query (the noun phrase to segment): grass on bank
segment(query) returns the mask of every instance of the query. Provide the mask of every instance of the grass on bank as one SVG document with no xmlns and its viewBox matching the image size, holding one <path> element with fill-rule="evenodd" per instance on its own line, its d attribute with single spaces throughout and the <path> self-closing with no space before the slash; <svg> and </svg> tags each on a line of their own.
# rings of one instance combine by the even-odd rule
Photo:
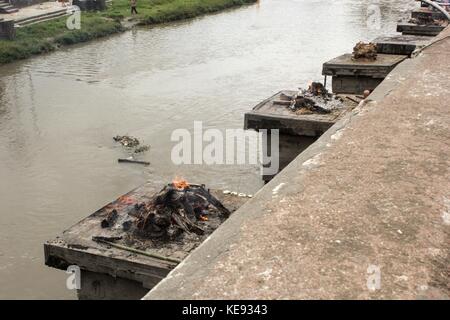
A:
<svg viewBox="0 0 450 320">
<path fill-rule="evenodd" d="M 81 12 L 81 30 L 68 30 L 66 26 L 67 17 L 65 17 L 36 24 L 17 29 L 16 40 L 0 40 L 0 65 L 20 59 L 24 59 L 37 54 L 53 51 L 62 45 L 68 45 L 87 41 L 119 32 L 124 30 L 120 21 L 131 16 L 129 0 L 113 0 L 112 5 L 104 12 Z M 196 17 L 203 14 L 215 12 L 233 7 L 256 2 L 256 0 L 137 0 L 137 7 L 139 14 L 134 17 L 139 23 L 144 25 L 161 23 Z"/>
<path fill-rule="evenodd" d="M 258 0 L 137 0 L 137 11 L 140 13 L 135 17 L 140 20 L 141 24 L 153 24 L 185 19 L 192 18 L 204 14 L 216 12 L 233 7 L 241 6 L 247 4 L 254 3 Z M 113 0 L 113 5 L 104 14 L 104 16 L 122 19 L 130 16 L 130 4 L 129 0 Z"/>
<path fill-rule="evenodd" d="M 123 28 L 119 21 L 104 18 L 94 13 L 87 13 L 82 15 L 82 28 L 79 30 L 71 30 L 67 29 L 66 24 L 67 17 L 65 17 L 16 29 L 16 40 L 0 40 L 0 64 L 11 62 L 15 60 L 27 58 L 33 55 L 52 51 L 56 49 L 61 45 L 66 45 L 78 43 L 105 36 L 122 31 Z"/>
</svg>

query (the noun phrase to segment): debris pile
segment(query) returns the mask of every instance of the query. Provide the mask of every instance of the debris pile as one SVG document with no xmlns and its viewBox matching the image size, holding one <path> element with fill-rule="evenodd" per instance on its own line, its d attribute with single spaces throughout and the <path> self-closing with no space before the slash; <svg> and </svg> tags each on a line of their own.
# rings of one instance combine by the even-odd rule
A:
<svg viewBox="0 0 450 320">
<path fill-rule="evenodd" d="M 292 96 L 281 93 L 281 100 L 274 101 L 275 104 L 286 105 L 289 109 L 297 114 L 328 114 L 332 112 L 332 110 L 342 105 L 342 99 L 328 92 L 322 83 L 313 81 L 307 90 L 300 89 L 297 93 Z"/>
<path fill-rule="evenodd" d="M 376 44 L 372 43 L 368 43 L 360 42 L 356 44 L 356 45 L 353 49 L 352 59 L 355 60 L 366 60 L 375 61 L 377 58 L 377 48 Z"/>
<path fill-rule="evenodd" d="M 113 137 L 114 141 L 115 141 L 121 144 L 122 146 L 131 148 L 136 147 L 140 144 L 140 141 L 136 138 L 130 136 L 124 135 L 125 136 L 116 135 L 118 136 Z"/>
<path fill-rule="evenodd" d="M 184 180 L 176 180 L 166 186 L 157 194 L 147 201 L 136 203 L 133 209 L 129 214 L 130 218 L 122 222 L 122 230 L 127 231 L 131 230 L 133 233 L 146 238 L 155 238 L 168 237 L 172 239 L 183 233 L 201 235 L 205 233 L 204 225 L 208 222 L 210 214 L 214 211 L 224 220 L 230 215 L 230 211 L 202 185 L 189 184 Z M 112 210 L 101 222 L 102 228 L 110 228 L 119 223 L 116 210 Z"/>
<path fill-rule="evenodd" d="M 114 137 L 113 136 L 113 140 L 119 143 L 123 146 L 130 149 L 134 149 L 133 153 L 137 154 L 138 153 L 142 153 L 148 151 L 151 147 L 147 145 L 141 145 L 141 143 L 137 138 L 130 136 L 126 135 L 122 136 L 118 135 Z"/>
</svg>

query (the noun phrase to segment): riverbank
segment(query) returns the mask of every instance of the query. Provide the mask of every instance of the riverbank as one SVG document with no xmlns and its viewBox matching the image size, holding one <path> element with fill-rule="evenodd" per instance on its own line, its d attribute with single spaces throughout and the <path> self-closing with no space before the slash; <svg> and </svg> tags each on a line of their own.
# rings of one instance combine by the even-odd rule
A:
<svg viewBox="0 0 450 320">
<path fill-rule="evenodd" d="M 84 42 L 125 31 L 131 25 L 151 25 L 192 18 L 202 15 L 256 2 L 256 0 L 191 0 L 187 1 L 177 0 L 156 0 L 138 4 L 139 14 L 129 20 L 129 0 L 114 0 L 112 6 L 102 12 L 82 12 L 81 30 L 69 30 L 66 26 L 67 16 L 57 19 L 36 24 L 17 29 L 17 36 L 15 40 L 0 40 L 0 65 L 27 58 L 31 56 L 56 50 L 62 46 Z"/>
</svg>

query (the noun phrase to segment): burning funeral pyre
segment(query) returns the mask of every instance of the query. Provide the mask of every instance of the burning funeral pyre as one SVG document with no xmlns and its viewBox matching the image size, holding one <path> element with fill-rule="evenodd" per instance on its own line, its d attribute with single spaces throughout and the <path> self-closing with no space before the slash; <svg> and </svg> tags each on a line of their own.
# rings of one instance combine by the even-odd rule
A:
<svg viewBox="0 0 450 320">
<path fill-rule="evenodd" d="M 163 238 L 174 239 L 184 233 L 188 235 L 203 235 L 207 229 L 210 215 L 214 215 L 214 220 L 225 220 L 230 215 L 230 211 L 202 185 L 190 184 L 185 180 L 179 179 L 167 185 L 158 193 L 148 200 L 135 203 L 133 209 L 128 213 L 132 220 L 127 220 L 122 223 L 122 230 L 129 232 L 138 237 L 150 239 Z M 107 228 L 117 224 L 117 213 L 113 209 L 102 222 L 102 228 Z"/>
<path fill-rule="evenodd" d="M 138 204 L 136 208 L 138 213 L 137 229 L 144 234 L 153 237 L 157 237 L 165 235 L 173 236 L 182 232 L 199 234 L 203 234 L 204 230 L 199 226 L 198 221 L 208 221 L 209 211 L 211 206 L 218 210 L 223 218 L 227 218 L 230 213 L 203 185 L 191 185 L 183 180 L 179 180 L 172 183 L 163 188 L 155 197 L 151 202 Z"/>
<path fill-rule="evenodd" d="M 283 93 L 281 96 L 281 100 L 274 101 L 275 104 L 286 105 L 289 109 L 297 114 L 329 114 L 334 108 L 339 107 L 342 103 L 342 99 L 328 92 L 322 83 L 313 81 L 307 90 L 301 89 L 295 94 L 291 96 L 289 96 Z"/>
<path fill-rule="evenodd" d="M 372 43 L 368 43 L 360 42 L 356 44 L 356 45 L 353 49 L 352 59 L 354 60 L 358 60 L 375 61 L 377 58 L 377 48 L 376 44 Z"/>
</svg>

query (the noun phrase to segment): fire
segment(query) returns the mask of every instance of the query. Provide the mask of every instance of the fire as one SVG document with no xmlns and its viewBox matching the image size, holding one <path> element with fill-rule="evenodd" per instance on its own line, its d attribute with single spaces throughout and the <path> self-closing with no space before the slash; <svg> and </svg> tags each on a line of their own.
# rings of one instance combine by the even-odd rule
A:
<svg viewBox="0 0 450 320">
<path fill-rule="evenodd" d="M 183 190 L 189 187 L 189 183 L 185 179 L 177 177 L 172 181 L 173 186 L 177 189 L 182 190 Z"/>
<path fill-rule="evenodd" d="M 118 201 L 123 204 L 127 205 L 131 205 L 136 203 L 136 201 L 133 197 L 126 195 L 122 195 L 124 196 L 119 197 Z"/>
</svg>

